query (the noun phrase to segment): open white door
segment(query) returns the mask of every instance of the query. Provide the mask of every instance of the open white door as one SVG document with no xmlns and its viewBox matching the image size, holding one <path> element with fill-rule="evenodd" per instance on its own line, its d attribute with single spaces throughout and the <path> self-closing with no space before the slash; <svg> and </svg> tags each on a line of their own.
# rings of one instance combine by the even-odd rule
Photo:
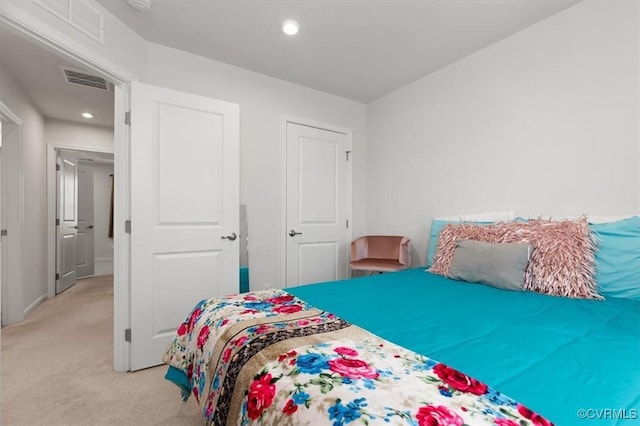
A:
<svg viewBox="0 0 640 426">
<path fill-rule="evenodd" d="M 4 219 L 2 216 L 2 198 L 3 194 L 1 188 L 2 190 L 2 123 L 0 120 L 0 310 L 0 318 L 4 319 L 5 316 L 3 303 L 1 299 L 3 291 L 1 289 L 4 288 L 5 283 L 4 282 L 6 279 L 4 275 L 5 269 L 2 265 L 6 258 L 6 255 L 3 253 L 5 244 L 3 244 L 4 234 Z M 4 326 L 4 320 L 1 320 L 0 324 Z"/>
<path fill-rule="evenodd" d="M 130 369 L 135 370 L 158 365 L 173 333 L 189 312 L 200 300 L 218 295 L 237 293 L 239 286 L 239 256 L 237 235 L 239 222 L 239 105 L 134 82 L 131 88 L 131 324 Z"/>
<path fill-rule="evenodd" d="M 78 278 L 94 275 L 95 269 L 94 246 L 94 168 L 79 163 L 78 168 L 78 223 L 76 247 L 76 269 Z"/>
<path fill-rule="evenodd" d="M 291 287 L 309 283 L 345 279 L 347 274 L 347 199 L 347 134 L 291 123 L 287 123 L 286 130 L 286 188 L 287 222 L 286 253 L 286 286 Z"/>
<path fill-rule="evenodd" d="M 78 224 L 77 212 L 78 192 L 78 184 L 77 180 L 78 170 L 77 159 L 65 156 L 61 156 L 58 160 L 58 215 L 59 224 L 57 235 L 57 266 L 56 295 L 67 289 L 76 283 L 77 278 L 76 263 L 76 247 Z"/>
</svg>

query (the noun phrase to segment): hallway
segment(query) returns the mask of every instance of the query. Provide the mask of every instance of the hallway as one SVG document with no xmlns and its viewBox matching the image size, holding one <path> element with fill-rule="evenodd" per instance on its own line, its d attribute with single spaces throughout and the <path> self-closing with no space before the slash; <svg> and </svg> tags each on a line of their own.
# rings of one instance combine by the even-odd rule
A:
<svg viewBox="0 0 640 426">
<path fill-rule="evenodd" d="M 2 393 L 2 425 L 18 425 L 197 425 L 202 423 L 199 410 L 192 397 L 186 404 L 181 402 L 179 388 L 163 379 L 166 370 L 163 366 L 132 373 L 114 373 L 113 368 L 113 275 L 85 278 L 60 295 L 43 303 L 25 321 L 4 327 L 1 331 Z"/>
</svg>

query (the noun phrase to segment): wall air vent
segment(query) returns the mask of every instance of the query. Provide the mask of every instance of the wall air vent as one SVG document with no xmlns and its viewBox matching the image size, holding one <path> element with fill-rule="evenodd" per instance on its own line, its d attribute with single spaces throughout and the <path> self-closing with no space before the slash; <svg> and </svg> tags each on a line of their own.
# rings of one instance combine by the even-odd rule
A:
<svg viewBox="0 0 640 426">
<path fill-rule="evenodd" d="M 59 18 L 99 43 L 104 44 L 104 13 L 97 8 L 89 1 L 57 0 L 31 0 L 36 4 Z"/>
<path fill-rule="evenodd" d="M 95 88 L 106 91 L 113 91 L 113 85 L 102 77 L 91 75 L 81 71 L 66 68 L 60 67 L 66 82 L 70 84 L 78 85 Z"/>
</svg>

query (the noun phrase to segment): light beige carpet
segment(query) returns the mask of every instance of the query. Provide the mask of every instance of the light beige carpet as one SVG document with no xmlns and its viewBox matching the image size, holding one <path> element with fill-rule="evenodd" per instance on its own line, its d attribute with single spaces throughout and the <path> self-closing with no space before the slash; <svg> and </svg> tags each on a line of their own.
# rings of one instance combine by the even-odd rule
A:
<svg viewBox="0 0 640 426">
<path fill-rule="evenodd" d="M 114 373 L 113 367 L 113 276 L 103 276 L 80 280 L 76 285 L 60 295 L 43 303 L 23 322 L 3 327 L 1 331 L 2 399 L 2 425 L 198 425 L 203 423 L 198 405 L 192 398 L 186 403 L 181 403 L 179 388 L 163 379 L 167 367 L 162 366 L 133 373 Z"/>
</svg>

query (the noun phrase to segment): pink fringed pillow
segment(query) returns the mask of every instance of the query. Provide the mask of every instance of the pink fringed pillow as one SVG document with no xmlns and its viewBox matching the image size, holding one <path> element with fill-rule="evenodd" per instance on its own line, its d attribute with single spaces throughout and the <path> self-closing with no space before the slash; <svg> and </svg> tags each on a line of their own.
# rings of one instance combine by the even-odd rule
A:
<svg viewBox="0 0 640 426">
<path fill-rule="evenodd" d="M 473 240 L 494 243 L 528 243 L 534 247 L 525 275 L 524 289 L 557 296 L 592 299 L 603 299 L 596 291 L 595 270 L 595 253 L 596 245 L 588 226 L 587 219 L 583 218 L 575 221 L 551 221 L 539 219 L 523 222 L 502 222 L 491 225 L 480 226 L 471 224 L 450 224 L 445 226 L 441 232 L 430 272 L 448 276 L 457 240 Z"/>
</svg>

